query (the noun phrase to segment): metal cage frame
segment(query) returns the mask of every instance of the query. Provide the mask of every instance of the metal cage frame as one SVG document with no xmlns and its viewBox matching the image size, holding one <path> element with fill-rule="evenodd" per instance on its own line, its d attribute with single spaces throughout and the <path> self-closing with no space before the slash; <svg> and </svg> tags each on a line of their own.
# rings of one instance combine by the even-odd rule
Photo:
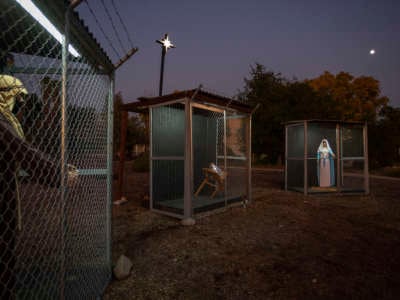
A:
<svg viewBox="0 0 400 300">
<path fill-rule="evenodd" d="M 195 213 L 192 203 L 194 192 L 194 179 L 193 170 L 194 166 L 193 141 L 193 109 L 199 109 L 213 113 L 220 114 L 223 125 L 223 133 L 220 134 L 223 141 L 223 153 L 214 155 L 221 161 L 223 161 L 223 168 L 227 169 L 228 165 L 227 160 L 234 158 L 227 155 L 227 126 L 228 114 L 232 114 L 231 118 L 235 118 L 234 114 L 239 118 L 243 119 L 244 125 L 246 129 L 244 142 L 246 146 L 245 157 L 241 158 L 246 164 L 246 180 L 242 183 L 245 187 L 246 192 L 242 196 L 241 201 L 234 203 L 229 203 L 227 194 L 229 188 L 226 179 L 224 190 L 224 204 L 222 209 L 251 200 L 251 121 L 252 109 L 247 105 L 232 99 L 209 93 L 200 89 L 195 89 L 153 98 L 139 98 L 140 101 L 126 104 L 122 107 L 122 111 L 130 111 L 144 113 L 148 113 L 148 124 L 150 139 L 150 200 L 150 209 L 156 212 L 177 218 L 184 219 L 196 217 L 206 214 L 214 209 L 207 210 L 206 212 L 200 213 Z M 153 123 L 153 110 L 156 108 L 179 104 L 184 106 L 184 149 L 183 156 L 176 156 L 161 157 L 153 155 L 153 149 L 154 139 L 152 123 Z M 177 213 L 164 210 L 155 207 L 154 203 L 153 190 L 157 188 L 153 180 L 154 165 L 152 164 L 157 160 L 181 160 L 184 164 L 183 213 Z M 120 189 L 119 193 L 122 198 L 123 192 L 123 160 L 120 166 Z M 123 153 L 124 146 L 121 144 L 121 153 Z M 122 129 L 121 133 L 125 136 L 126 132 Z M 123 124 L 125 120 L 121 120 Z"/>
<path fill-rule="evenodd" d="M 370 190 L 369 172 L 368 167 L 368 148 L 367 123 L 359 122 L 328 120 L 300 120 L 298 121 L 292 121 L 285 123 L 285 168 L 284 172 L 285 182 L 284 190 L 293 190 L 302 192 L 306 195 L 313 193 L 334 193 L 341 194 L 345 193 L 358 194 L 369 194 Z M 309 176 L 310 178 L 309 162 L 314 159 L 309 156 L 308 149 L 309 146 L 308 141 L 310 134 L 310 124 L 323 127 L 329 126 L 335 129 L 335 144 L 337 145 L 336 162 L 335 161 L 336 175 L 337 179 L 332 189 L 321 189 L 317 191 L 312 190 L 310 187 Z M 357 126 L 362 128 L 362 147 L 363 151 L 362 156 L 356 157 L 347 157 L 342 153 L 343 145 L 343 141 L 342 130 L 347 126 Z M 357 175 L 362 177 L 363 181 L 363 188 L 349 188 L 345 190 L 343 187 L 343 178 L 345 174 L 344 169 L 344 162 L 352 160 L 356 160 L 363 163 L 362 175 Z M 288 150 L 290 141 L 289 140 L 289 131 L 298 126 L 302 132 L 303 145 L 302 146 L 303 156 L 291 156 Z M 290 172 L 289 162 L 299 161 L 303 169 L 303 186 L 292 186 L 289 182 L 291 178 Z"/>
</svg>

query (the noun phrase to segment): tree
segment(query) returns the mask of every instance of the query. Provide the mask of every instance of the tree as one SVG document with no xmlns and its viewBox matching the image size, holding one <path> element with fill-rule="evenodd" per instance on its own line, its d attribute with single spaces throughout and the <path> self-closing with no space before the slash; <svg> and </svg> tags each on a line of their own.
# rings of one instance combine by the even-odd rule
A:
<svg viewBox="0 0 400 300">
<path fill-rule="evenodd" d="M 148 144 L 148 137 L 145 130 L 144 121 L 140 115 L 136 114 L 130 114 L 128 117 L 126 143 L 125 150 L 130 152 L 135 144 Z M 114 125 L 113 129 L 114 147 L 114 153 L 118 153 L 120 148 L 120 144 L 121 138 L 120 139 L 121 123 L 121 107 L 124 103 L 123 100 L 122 95 L 120 92 L 115 95 L 114 104 Z"/>
<path fill-rule="evenodd" d="M 252 106 L 260 105 L 253 115 L 253 119 L 252 132 L 253 136 L 252 141 L 252 150 L 258 160 L 267 163 L 276 163 L 282 154 L 284 137 L 281 123 L 283 119 L 285 105 L 283 103 L 287 101 L 285 94 L 285 84 L 286 80 L 282 77 L 280 73 L 275 73 L 271 71 L 267 71 L 263 65 L 256 63 L 255 66 L 251 66 L 250 77 L 244 79 L 245 85 L 244 90 L 239 93 L 238 99 Z"/>
<path fill-rule="evenodd" d="M 394 108 L 390 106 L 386 106 L 380 113 L 380 117 L 376 124 L 371 124 L 369 127 L 369 148 L 370 164 L 372 168 L 390 166 L 400 162 L 400 108 Z"/>
<path fill-rule="evenodd" d="M 387 110 L 388 98 L 380 95 L 379 81 L 371 77 L 365 76 L 355 77 L 346 72 L 341 72 L 336 75 L 326 72 L 314 79 L 302 81 L 285 79 L 281 74 L 266 70 L 264 66 L 256 63 L 250 70 L 250 77 L 244 79 L 245 85 L 243 90 L 238 95 L 239 100 L 243 101 L 253 106 L 259 105 L 258 109 L 253 116 L 253 137 L 252 142 L 253 152 L 258 160 L 264 163 L 276 163 L 279 157 L 283 158 L 284 150 L 284 132 L 282 123 L 294 120 L 317 119 L 352 121 L 368 121 L 371 128 L 369 136 L 371 141 L 377 141 L 382 135 L 382 129 L 386 132 L 396 132 L 395 127 L 399 125 L 393 121 L 397 113 L 395 110 Z M 374 159 L 379 156 L 379 148 L 377 154 L 372 150 L 370 157 Z M 388 145 L 393 152 L 395 145 Z M 378 115 L 381 121 L 377 125 Z"/>
<path fill-rule="evenodd" d="M 295 80 L 290 81 L 284 78 L 280 73 L 276 73 L 272 71 L 267 71 L 265 67 L 259 64 L 251 67 L 250 78 L 245 78 L 245 86 L 243 91 L 239 95 L 239 99 L 255 107 L 259 103 L 259 107 L 253 115 L 253 137 L 252 142 L 253 152 L 258 160 L 263 163 L 270 163 L 274 164 L 284 157 L 284 127 L 282 123 L 293 120 L 297 120 L 315 118 L 329 118 L 332 110 L 333 104 L 331 97 L 317 93 L 307 82 L 302 82 Z"/>
<path fill-rule="evenodd" d="M 340 72 L 336 76 L 326 71 L 317 78 L 306 81 L 321 97 L 331 97 L 334 102 L 334 106 L 328 108 L 330 115 L 340 120 L 364 121 L 375 122 L 380 110 L 386 106 L 389 100 L 387 97 L 380 95 L 380 90 L 379 81 L 369 76 L 365 76 L 355 77 L 346 72 Z"/>
<path fill-rule="evenodd" d="M 287 105 L 285 108 L 286 115 L 285 116 L 285 121 L 295 120 L 316 119 L 335 119 L 334 107 L 334 103 L 332 99 L 329 95 L 323 95 L 319 94 L 306 82 L 293 81 L 286 84 L 286 89 Z"/>
<path fill-rule="evenodd" d="M 147 137 L 144 124 L 139 114 L 133 114 L 128 118 L 127 132 L 126 149 L 127 149 L 131 150 L 135 144 L 146 144 L 147 142 Z"/>
</svg>

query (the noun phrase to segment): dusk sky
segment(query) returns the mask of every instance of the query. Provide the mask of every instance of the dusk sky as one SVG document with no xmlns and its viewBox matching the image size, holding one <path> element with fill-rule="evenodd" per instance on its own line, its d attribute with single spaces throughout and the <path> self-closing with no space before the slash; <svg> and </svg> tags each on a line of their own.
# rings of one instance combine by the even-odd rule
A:
<svg viewBox="0 0 400 300">
<path fill-rule="evenodd" d="M 325 70 L 335 73 L 345 71 L 355 76 L 366 75 L 373 76 L 381 82 L 382 95 L 389 96 L 391 106 L 400 107 L 400 0 L 351 0 L 343 1 L 323 0 L 237 1 L 215 0 L 189 1 L 179 0 L 163 1 L 141 0 L 113 0 L 128 29 L 133 46 L 139 47 L 139 51 L 116 72 L 116 92 L 121 91 L 125 102 L 135 101 L 139 96 L 158 96 L 161 55 L 161 46 L 154 41 L 168 33 L 176 48 L 168 51 L 165 64 L 164 94 L 178 90 L 192 89 L 201 84 L 208 90 L 227 96 L 234 96 L 244 85 L 243 79 L 248 76 L 251 65 L 257 62 L 263 64 L 269 70 L 280 72 L 287 78 L 310 79 L 322 74 Z M 114 62 L 118 60 L 117 55 L 99 29 L 87 5 L 84 1 L 77 10 L 85 22 Z M 91 8 L 120 56 L 124 55 L 101 1 L 89 1 Z M 104 0 L 126 50 L 131 48 L 110 0 Z M 370 56 L 371 48 L 377 52 Z"/>
</svg>

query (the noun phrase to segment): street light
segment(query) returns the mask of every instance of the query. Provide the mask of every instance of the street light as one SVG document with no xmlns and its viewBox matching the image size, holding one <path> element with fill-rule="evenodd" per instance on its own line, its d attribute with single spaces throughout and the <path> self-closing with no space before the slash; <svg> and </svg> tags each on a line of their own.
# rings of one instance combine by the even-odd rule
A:
<svg viewBox="0 0 400 300">
<path fill-rule="evenodd" d="M 159 91 L 159 96 L 162 96 L 163 81 L 164 65 L 165 57 L 167 50 L 171 48 L 175 48 L 175 47 L 169 39 L 167 32 L 164 36 L 164 38 L 160 40 L 156 40 L 156 42 L 162 45 L 161 64 L 160 78 Z"/>
</svg>

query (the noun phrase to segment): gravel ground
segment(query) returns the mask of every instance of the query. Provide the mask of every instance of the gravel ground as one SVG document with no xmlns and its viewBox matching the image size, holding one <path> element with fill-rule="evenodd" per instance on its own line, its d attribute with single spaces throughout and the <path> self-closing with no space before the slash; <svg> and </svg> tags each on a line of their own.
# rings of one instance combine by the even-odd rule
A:
<svg viewBox="0 0 400 300">
<path fill-rule="evenodd" d="M 257 169 L 253 173 L 253 201 L 246 207 L 230 208 L 223 212 L 199 219 L 194 226 L 184 227 L 177 220 L 150 212 L 147 208 L 148 174 L 128 172 L 126 183 L 126 192 L 129 202 L 113 208 L 113 262 L 123 253 L 133 261 L 133 271 L 131 276 L 122 281 L 112 280 L 104 295 L 104 299 L 400 299 L 400 181 L 381 178 L 371 178 L 371 196 L 312 195 L 307 197 L 300 193 L 283 191 L 283 172 Z"/>
</svg>

